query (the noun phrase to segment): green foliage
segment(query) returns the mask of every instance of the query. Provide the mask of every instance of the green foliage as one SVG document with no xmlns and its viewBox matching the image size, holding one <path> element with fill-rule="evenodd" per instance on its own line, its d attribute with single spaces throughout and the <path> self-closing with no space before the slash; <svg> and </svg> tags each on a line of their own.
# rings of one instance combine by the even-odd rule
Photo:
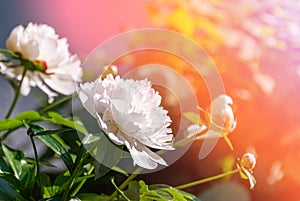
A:
<svg viewBox="0 0 300 201">
<path fill-rule="evenodd" d="M 71 155 L 64 145 L 56 138 L 50 135 L 51 134 L 58 133 L 62 133 L 66 130 L 65 129 L 61 130 L 47 131 L 46 132 L 44 128 L 37 125 L 26 123 L 28 124 L 25 124 L 28 129 L 27 133 L 32 136 L 36 136 L 46 145 L 53 151 L 60 156 L 60 157 L 64 162 L 70 172 L 73 172 L 74 164 Z"/>
<path fill-rule="evenodd" d="M 177 201 L 199 201 L 199 198 L 198 198 L 193 195 L 183 191 L 177 189 L 167 185 L 161 184 L 157 184 L 148 186 L 145 182 L 141 180 L 139 181 L 131 181 L 128 185 L 128 189 L 125 191 L 123 191 L 116 186 L 113 179 L 112 178 L 112 182 L 122 198 L 126 200 L 135 201 L 150 201 L 154 200 L 161 201 L 168 201 L 172 200 Z"/>
</svg>

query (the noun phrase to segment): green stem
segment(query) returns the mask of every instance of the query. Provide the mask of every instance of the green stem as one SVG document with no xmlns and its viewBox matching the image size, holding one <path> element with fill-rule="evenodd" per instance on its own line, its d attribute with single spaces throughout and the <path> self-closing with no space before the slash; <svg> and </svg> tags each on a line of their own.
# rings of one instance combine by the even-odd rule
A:
<svg viewBox="0 0 300 201">
<path fill-rule="evenodd" d="M 7 113 L 5 117 L 6 119 L 10 117 L 11 113 L 12 113 L 15 106 L 19 97 L 22 84 L 26 74 L 26 68 L 24 68 L 24 70 L 22 74 L 22 77 L 18 86 L 16 90 L 15 91 L 15 95 L 12 103 L 10 107 L 8 112 Z"/>
<path fill-rule="evenodd" d="M 64 192 L 62 197 L 62 201 L 68 201 L 70 191 L 74 184 L 76 179 L 80 174 L 82 170 L 82 167 L 84 164 L 89 155 L 88 152 L 86 152 L 79 163 L 77 164 L 75 169 L 72 175 L 71 176 L 70 180 L 68 181 L 66 185 L 68 185 L 65 192 Z"/>
<path fill-rule="evenodd" d="M 119 189 L 122 190 L 127 186 L 129 182 L 133 180 L 137 175 L 143 171 L 143 168 L 138 168 L 122 183 L 119 187 Z M 108 199 L 108 201 L 112 201 L 118 194 L 118 193 L 117 189 Z"/>
<path fill-rule="evenodd" d="M 82 187 L 86 181 L 87 179 L 87 178 L 83 180 L 79 183 L 71 194 L 71 197 L 77 196 L 76 195 Z M 93 171 L 94 170 L 94 166 L 91 166 L 91 167 L 88 171 L 86 175 L 90 175 Z"/>
<path fill-rule="evenodd" d="M 76 94 L 72 94 L 72 95 L 67 96 L 47 106 L 43 108 L 38 112 L 43 113 L 44 113 L 61 104 L 64 103 L 69 100 L 76 96 Z"/>
<path fill-rule="evenodd" d="M 36 165 L 36 170 L 38 185 L 40 188 L 42 194 L 43 194 L 42 189 L 40 175 L 39 163 L 37 149 L 34 141 L 33 136 L 30 136 L 30 139 L 32 144 L 35 157 Z"/>
<path fill-rule="evenodd" d="M 191 187 L 202 184 L 208 182 L 222 178 L 232 174 L 238 173 L 241 170 L 238 168 L 233 170 L 232 170 L 228 172 L 217 175 L 207 178 L 196 181 L 189 183 L 174 187 L 177 189 L 183 189 Z"/>
</svg>

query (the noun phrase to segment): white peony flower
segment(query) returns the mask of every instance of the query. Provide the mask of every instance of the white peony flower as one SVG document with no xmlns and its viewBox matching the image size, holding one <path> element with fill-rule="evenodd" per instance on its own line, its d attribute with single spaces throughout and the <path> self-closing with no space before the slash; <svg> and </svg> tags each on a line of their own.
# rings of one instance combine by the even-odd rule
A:
<svg viewBox="0 0 300 201">
<path fill-rule="evenodd" d="M 49 102 L 52 102 L 54 97 L 57 96 L 57 92 L 65 95 L 69 95 L 75 92 L 75 82 L 80 80 L 82 74 L 81 63 L 76 55 L 71 55 L 68 49 L 68 44 L 66 38 L 59 38 L 52 27 L 44 24 L 39 25 L 37 24 L 29 23 L 27 27 L 25 28 L 21 25 L 14 28 L 7 40 L 6 43 L 7 48 L 14 53 L 20 54 L 23 59 L 28 60 L 36 65 L 37 68 L 27 70 L 25 77 L 22 84 L 21 94 L 25 96 L 29 94 L 31 87 L 38 87 L 49 96 Z M 22 74 L 24 67 L 22 66 L 10 68 L 8 65 L 6 67 L 2 65 L 1 72 L 9 77 L 21 80 Z"/>
<path fill-rule="evenodd" d="M 173 138 L 172 131 L 169 127 L 171 122 L 171 118 L 167 115 L 167 111 L 160 107 L 161 97 L 151 86 L 151 82 L 146 80 L 135 81 L 130 79 L 128 80 L 121 79 L 118 75 L 115 79 L 110 73 L 102 81 L 100 77 L 96 82 L 81 84 L 78 90 L 79 97 L 87 111 L 96 118 L 101 128 L 113 142 L 119 145 L 125 145 L 129 151 L 133 159 L 134 165 L 136 164 L 144 168 L 151 169 L 155 169 L 159 164 L 163 165 L 167 165 L 165 161 L 158 155 L 150 150 L 149 148 L 169 150 L 173 150 L 171 143 Z"/>
</svg>

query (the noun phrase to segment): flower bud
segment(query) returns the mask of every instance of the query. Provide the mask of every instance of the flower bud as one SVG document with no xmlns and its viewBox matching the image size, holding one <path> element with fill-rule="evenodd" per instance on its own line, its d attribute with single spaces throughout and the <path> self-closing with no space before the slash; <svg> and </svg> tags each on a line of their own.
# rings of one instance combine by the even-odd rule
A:
<svg viewBox="0 0 300 201">
<path fill-rule="evenodd" d="M 250 153 L 247 153 L 243 155 L 240 163 L 241 166 L 248 170 L 252 170 L 255 167 L 256 163 L 256 159 L 255 155 Z"/>
</svg>

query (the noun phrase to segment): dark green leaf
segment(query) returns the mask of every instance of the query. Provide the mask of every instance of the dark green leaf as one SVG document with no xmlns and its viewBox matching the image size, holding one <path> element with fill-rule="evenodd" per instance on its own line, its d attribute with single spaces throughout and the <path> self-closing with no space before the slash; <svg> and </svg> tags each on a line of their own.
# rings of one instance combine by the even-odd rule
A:
<svg viewBox="0 0 300 201">
<path fill-rule="evenodd" d="M 53 195 L 58 194 L 59 194 L 65 191 L 66 187 L 67 187 L 66 182 L 67 181 L 71 178 L 70 177 L 69 171 L 64 172 L 63 174 L 59 174 L 56 178 L 54 182 L 54 184 L 52 188 L 52 191 Z"/>
<path fill-rule="evenodd" d="M 49 197 L 53 196 L 52 191 L 51 181 L 49 176 L 46 174 L 40 174 L 40 178 L 41 184 L 43 191 L 43 198 L 51 198 Z"/>
<path fill-rule="evenodd" d="M 30 111 L 26 111 L 18 114 L 15 118 L 16 119 L 22 121 L 22 120 L 26 120 L 37 121 L 41 119 L 41 118 L 38 112 L 31 110 Z"/>
<path fill-rule="evenodd" d="M 10 166 L 13 171 L 16 178 L 19 179 L 22 185 L 22 188 L 26 195 L 31 195 L 31 192 L 33 188 L 35 181 L 35 176 L 34 165 L 30 164 L 27 163 L 24 156 L 23 152 L 15 150 L 12 149 L 3 144 L 2 145 L 2 149 L 5 156 Z"/>
<path fill-rule="evenodd" d="M 95 166 L 95 180 L 100 178 L 105 175 L 110 171 L 110 168 L 107 167 L 97 162 Z"/>
<path fill-rule="evenodd" d="M 83 194 L 79 194 L 77 197 L 82 201 L 107 201 L 109 197 L 108 195 L 103 195 L 105 194 L 100 195 L 92 193 L 81 193 Z"/>
<path fill-rule="evenodd" d="M 74 129 L 64 128 L 56 130 L 47 130 L 38 132 L 35 134 L 36 136 L 39 135 L 45 135 L 60 134 L 69 133 L 70 131 L 74 131 Z"/>
<path fill-rule="evenodd" d="M 27 134 L 31 136 L 31 135 L 35 136 L 34 135 L 39 132 L 44 131 L 44 128 L 38 125 L 25 122 L 24 123 L 24 124 L 27 129 Z"/>
<path fill-rule="evenodd" d="M 10 170 L 5 161 L 1 156 L 0 158 L 0 172 L 4 172 L 9 173 L 10 171 Z"/>
<path fill-rule="evenodd" d="M 8 130 L 13 129 L 15 129 L 23 125 L 23 122 L 19 120 L 11 118 L 10 119 L 6 119 L 0 120 L 0 131 Z"/>
<path fill-rule="evenodd" d="M 64 145 L 63 145 L 57 140 L 52 136 L 50 135 L 39 135 L 41 136 L 36 136 L 53 151 L 60 156 L 60 157 L 64 162 L 70 172 L 74 172 L 73 171 L 74 164 L 71 156 L 67 149 L 66 149 Z"/>
<path fill-rule="evenodd" d="M 5 200 L 12 200 L 25 201 L 28 200 L 24 198 L 21 194 L 21 193 L 16 190 L 14 185 L 2 177 L 0 177 L 0 194 L 2 199 Z"/>
<path fill-rule="evenodd" d="M 127 197 L 132 201 L 139 201 L 140 199 L 139 187 L 139 183 L 136 181 L 131 181 L 128 185 L 128 189 L 125 191 L 124 192 Z"/>
</svg>

